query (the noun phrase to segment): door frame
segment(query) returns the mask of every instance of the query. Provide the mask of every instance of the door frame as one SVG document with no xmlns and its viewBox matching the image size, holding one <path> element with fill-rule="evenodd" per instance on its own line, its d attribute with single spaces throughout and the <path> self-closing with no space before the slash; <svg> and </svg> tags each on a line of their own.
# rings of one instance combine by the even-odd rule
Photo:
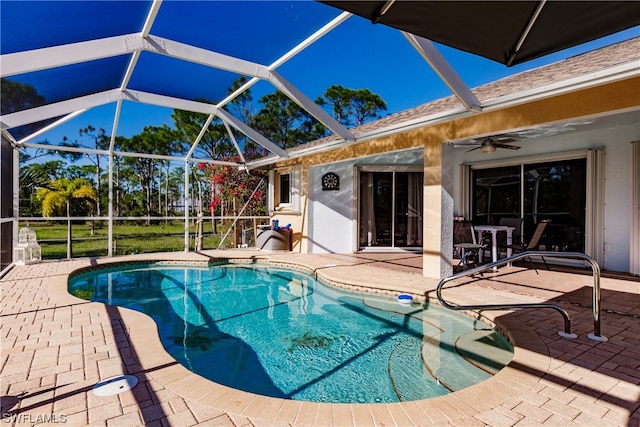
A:
<svg viewBox="0 0 640 427">
<path fill-rule="evenodd" d="M 602 189 L 598 193 L 598 197 L 587 197 L 585 209 L 585 254 L 590 256 L 602 265 L 604 265 L 603 253 L 599 250 L 598 243 L 604 240 L 604 226 L 602 222 L 604 197 L 602 188 L 604 181 L 604 162 L 600 155 L 605 151 L 601 148 L 589 149 L 545 154 L 496 160 L 465 164 L 464 167 L 469 170 L 487 169 L 511 166 L 520 166 L 521 170 L 527 164 L 541 163 L 568 160 L 587 159 L 586 169 L 587 177 L 585 184 L 587 195 L 592 194 L 596 188 Z M 468 201 L 468 211 L 465 216 L 471 213 L 473 208 L 473 203 L 471 191 L 471 173 L 461 174 L 468 180 L 465 190 L 466 194 L 462 195 L 463 199 Z M 572 265 L 583 265 L 585 261 L 568 259 L 563 259 L 560 263 Z M 599 218 L 599 220 L 590 222 L 588 218 Z M 521 187 L 521 199 L 525 190 Z M 523 208 L 521 204 L 521 213 Z"/>
<path fill-rule="evenodd" d="M 392 246 L 368 247 L 361 248 L 359 244 L 360 208 L 360 176 L 362 172 L 411 172 L 420 173 L 424 177 L 424 168 L 420 166 L 378 165 L 354 165 L 353 170 L 353 189 L 352 210 L 354 214 L 352 218 L 352 249 L 354 253 L 363 252 L 403 252 L 422 253 L 422 246 L 418 247 L 397 247 L 393 246 L 393 237 L 392 240 Z M 395 215 L 395 209 L 392 209 L 393 215 Z M 424 203 L 422 209 L 424 213 Z M 394 178 L 394 186 L 395 184 L 395 176 Z"/>
</svg>

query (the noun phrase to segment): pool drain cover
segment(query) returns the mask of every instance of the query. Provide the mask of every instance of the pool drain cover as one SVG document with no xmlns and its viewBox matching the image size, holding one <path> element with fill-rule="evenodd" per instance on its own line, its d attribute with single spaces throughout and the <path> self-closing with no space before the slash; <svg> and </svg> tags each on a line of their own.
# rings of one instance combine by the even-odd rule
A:
<svg viewBox="0 0 640 427">
<path fill-rule="evenodd" d="M 119 376 L 111 377 L 96 384 L 92 390 L 93 394 L 100 396 L 110 396 L 118 394 L 131 389 L 138 383 L 137 377 L 132 375 L 121 375 Z"/>
</svg>

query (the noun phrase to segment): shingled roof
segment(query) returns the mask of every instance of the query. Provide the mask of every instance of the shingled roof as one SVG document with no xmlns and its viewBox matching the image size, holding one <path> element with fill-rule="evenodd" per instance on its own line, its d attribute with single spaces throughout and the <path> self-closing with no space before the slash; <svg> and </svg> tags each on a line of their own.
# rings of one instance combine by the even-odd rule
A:
<svg viewBox="0 0 640 427">
<path fill-rule="evenodd" d="M 484 103 L 504 96 L 511 95 L 571 79 L 581 77 L 619 65 L 640 60 L 640 36 L 602 48 L 568 58 L 549 65 L 521 72 L 472 89 L 477 98 Z M 392 127 L 399 127 L 422 118 L 456 111 L 462 107 L 456 96 L 451 95 L 405 110 L 359 126 L 351 130 L 356 138 L 360 135 Z M 312 148 L 320 148 L 324 145 L 332 145 L 341 140 L 338 136 L 332 135 L 288 149 L 289 154 L 294 155 Z"/>
</svg>

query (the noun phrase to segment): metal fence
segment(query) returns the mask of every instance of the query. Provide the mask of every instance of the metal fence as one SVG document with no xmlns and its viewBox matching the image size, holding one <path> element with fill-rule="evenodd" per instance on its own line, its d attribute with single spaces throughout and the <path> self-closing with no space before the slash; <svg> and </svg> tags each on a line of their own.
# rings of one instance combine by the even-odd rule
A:
<svg viewBox="0 0 640 427">
<path fill-rule="evenodd" d="M 185 227 L 185 217 L 118 217 L 112 219 L 111 228 L 107 217 L 71 217 L 71 246 L 67 238 L 68 222 L 67 217 L 45 218 L 35 217 L 19 218 L 18 224 L 19 228 L 28 226 L 35 231 L 38 241 L 42 248 L 42 259 L 67 259 L 70 248 L 71 257 L 95 257 L 108 256 L 110 248 L 113 256 L 145 253 L 217 249 L 220 248 L 255 247 L 256 227 L 261 224 L 268 224 L 270 220 L 269 216 L 225 217 L 200 216 L 190 217 Z M 111 249 L 109 244 L 111 238 Z"/>
</svg>

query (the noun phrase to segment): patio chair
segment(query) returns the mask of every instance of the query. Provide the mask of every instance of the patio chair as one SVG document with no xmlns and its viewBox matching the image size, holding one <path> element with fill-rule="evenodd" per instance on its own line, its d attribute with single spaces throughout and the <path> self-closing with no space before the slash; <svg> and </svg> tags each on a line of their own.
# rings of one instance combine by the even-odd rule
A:
<svg viewBox="0 0 640 427">
<path fill-rule="evenodd" d="M 477 266 L 478 253 L 485 248 L 487 244 L 478 243 L 476 242 L 475 233 L 471 221 L 456 221 L 454 224 L 454 248 L 460 260 L 458 265 L 462 265 L 467 270 L 471 264 Z"/>
<path fill-rule="evenodd" d="M 523 243 L 508 245 L 507 247 L 511 249 L 515 252 L 519 253 L 531 250 L 536 250 L 540 244 L 540 240 L 547 226 L 551 221 L 550 219 L 546 219 L 540 221 L 537 225 L 535 230 L 531 238 L 527 244 Z M 532 266 L 535 270 L 537 274 L 539 274 L 532 261 L 530 257 L 527 257 Z M 541 255 L 541 258 L 547 269 L 550 270 L 550 269 L 545 259 Z"/>
<path fill-rule="evenodd" d="M 499 225 L 514 227 L 515 229 L 512 233 L 512 244 L 521 244 L 522 240 L 521 236 L 523 220 L 520 218 L 505 218 L 500 218 Z M 507 247 L 507 237 L 506 233 L 502 232 L 497 234 L 497 245 L 499 253 L 506 251 Z"/>
</svg>

